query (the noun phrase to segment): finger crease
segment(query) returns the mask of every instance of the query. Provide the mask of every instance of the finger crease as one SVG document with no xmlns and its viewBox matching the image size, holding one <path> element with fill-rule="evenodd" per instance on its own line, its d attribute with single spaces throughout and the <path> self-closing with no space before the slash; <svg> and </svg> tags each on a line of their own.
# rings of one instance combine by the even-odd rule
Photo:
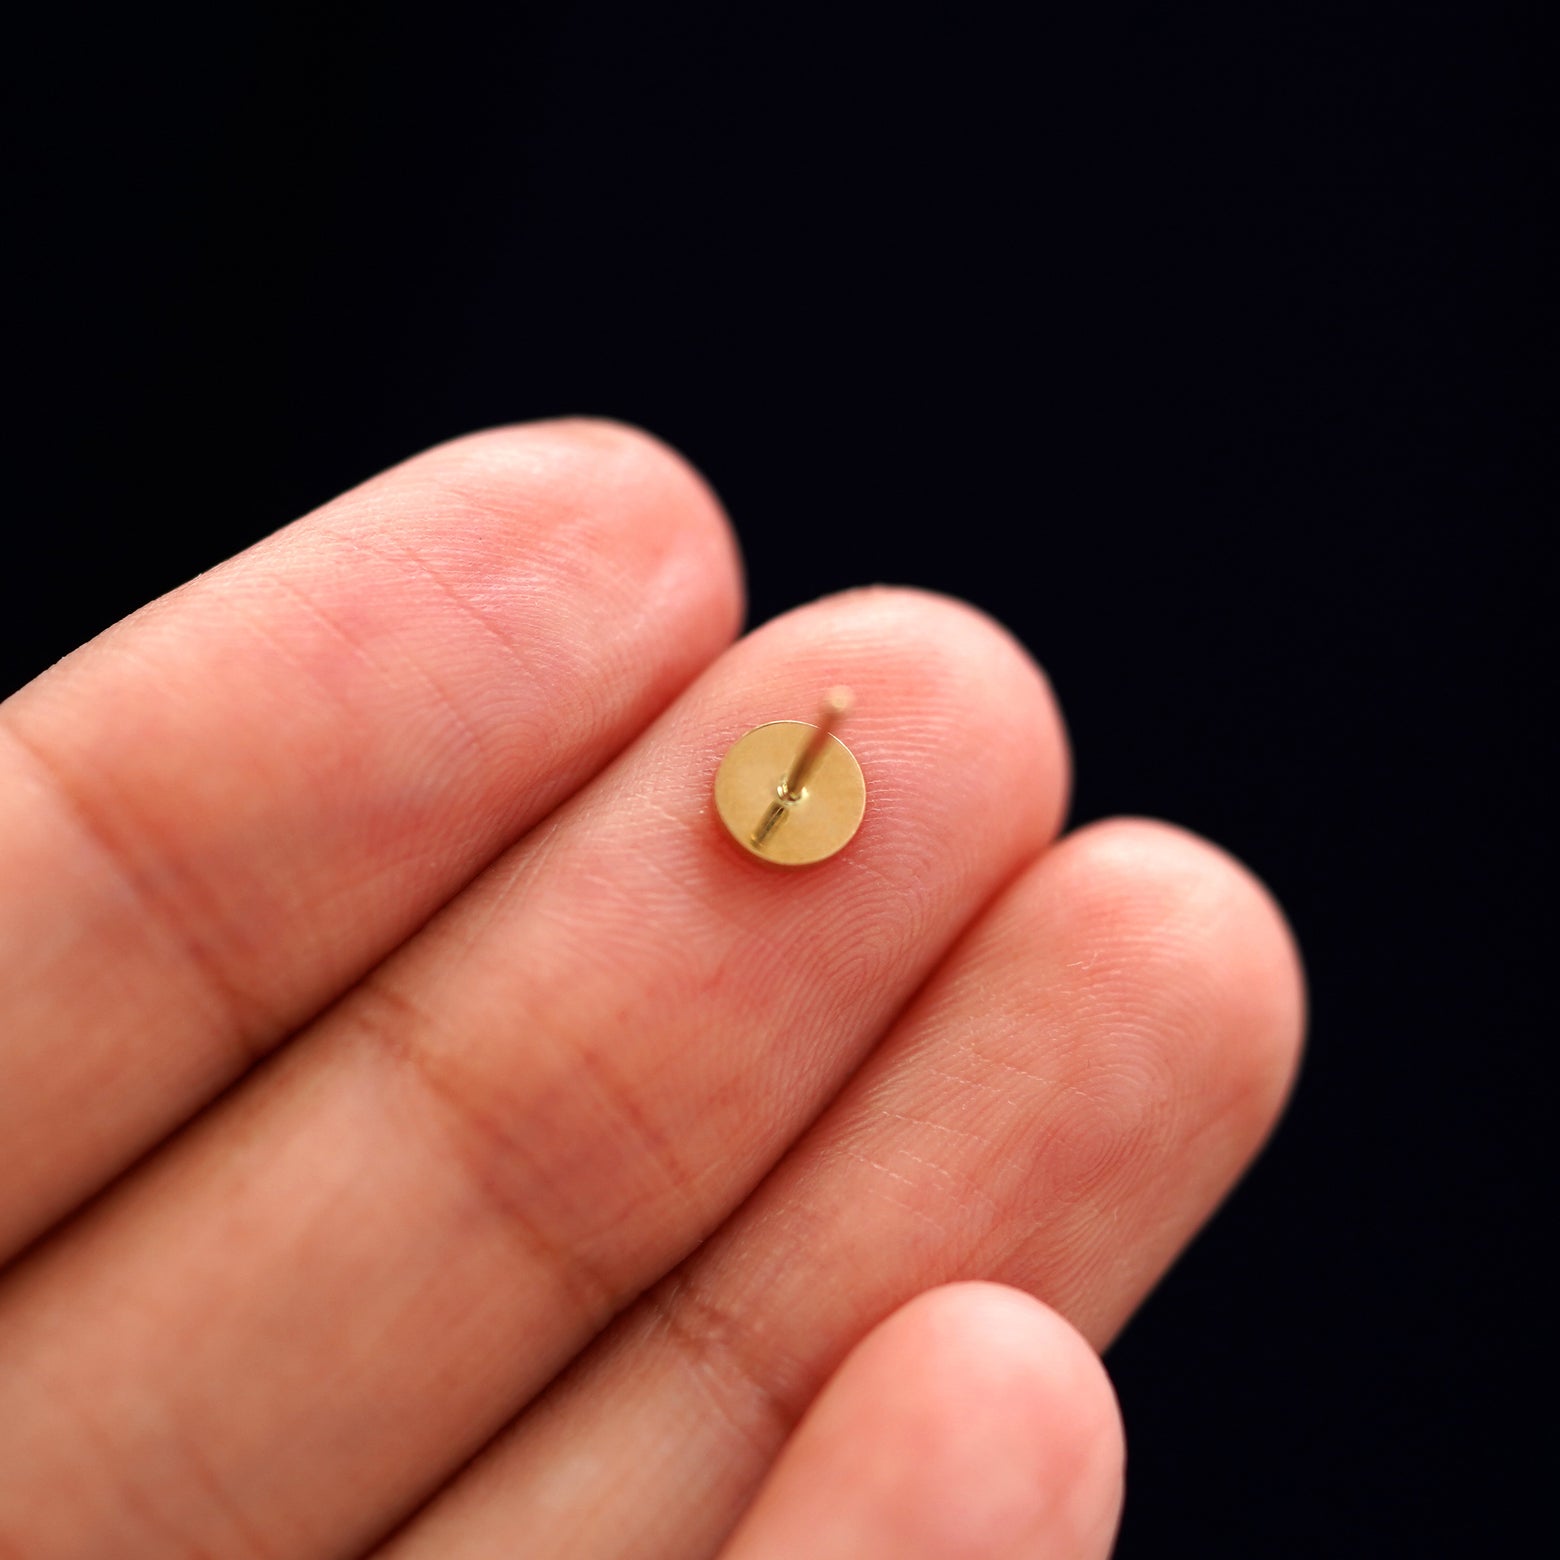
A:
<svg viewBox="0 0 1560 1560">
<path fill-rule="evenodd" d="M 555 1279 L 573 1307 L 598 1331 L 622 1304 L 622 1282 L 587 1259 L 578 1244 L 554 1237 L 537 1218 L 525 1189 L 543 1184 L 542 1168 L 527 1154 L 522 1136 L 487 1103 L 492 1093 L 469 1085 L 458 1068 L 438 1060 L 432 1048 L 411 1038 L 416 1032 L 437 1033 L 433 1016 L 403 991 L 382 979 L 361 986 L 354 997 L 353 1025 L 356 1033 L 378 1047 L 437 1108 L 433 1111 L 449 1159 L 534 1261 Z"/>
<path fill-rule="evenodd" d="M 800 1418 L 806 1400 L 801 1392 L 784 1389 L 777 1381 L 773 1347 L 760 1333 L 731 1310 L 709 1298 L 688 1276 L 674 1276 L 668 1283 L 648 1292 L 644 1298 L 667 1341 L 688 1367 L 690 1375 L 713 1410 L 750 1449 L 757 1464 L 766 1467 Z"/>
<path fill-rule="evenodd" d="M 74 823 L 80 835 L 97 854 L 139 912 L 153 923 L 157 932 L 176 949 L 194 977 L 227 1040 L 247 1067 L 264 1058 L 271 1050 L 270 1039 L 279 1026 L 277 1020 L 230 978 L 218 953 L 190 929 L 194 917 L 168 897 L 152 890 L 144 866 L 137 862 L 120 835 L 76 789 L 56 761 L 12 722 L 1 727 L 15 748 L 33 763 Z M 166 857 L 158 863 L 165 868 L 174 864 Z"/>
</svg>

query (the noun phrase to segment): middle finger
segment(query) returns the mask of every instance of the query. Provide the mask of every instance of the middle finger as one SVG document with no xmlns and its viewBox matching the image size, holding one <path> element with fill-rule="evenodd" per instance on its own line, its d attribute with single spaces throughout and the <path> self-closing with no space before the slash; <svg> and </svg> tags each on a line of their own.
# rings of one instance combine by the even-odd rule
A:
<svg viewBox="0 0 1560 1560">
<path fill-rule="evenodd" d="M 185 1545 L 231 1553 L 327 1554 L 371 1540 L 484 1441 L 623 1305 L 716 1226 L 834 1092 L 970 917 L 1055 832 L 1065 789 L 1064 739 L 1042 680 L 1009 638 L 968 609 L 918 594 L 874 591 L 827 602 L 769 626 L 726 655 L 622 760 L 507 857 L 273 1066 L 22 1267 L 0 1298 L 0 1459 L 30 1503 L 0 1520 L 36 1556 Z M 848 736 L 869 781 L 869 815 L 848 853 L 808 873 L 781 872 L 742 855 L 710 818 L 710 778 L 727 744 L 755 721 L 804 713 L 826 685 L 854 684 L 861 708 Z M 979 762 L 942 765 L 940 748 L 968 743 Z"/>
</svg>

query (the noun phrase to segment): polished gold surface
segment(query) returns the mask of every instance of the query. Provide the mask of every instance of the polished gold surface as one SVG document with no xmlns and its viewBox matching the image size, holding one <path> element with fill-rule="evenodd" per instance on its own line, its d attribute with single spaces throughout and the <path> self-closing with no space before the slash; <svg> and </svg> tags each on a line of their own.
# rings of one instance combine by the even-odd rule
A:
<svg viewBox="0 0 1560 1560">
<path fill-rule="evenodd" d="M 832 731 L 848 710 L 849 698 L 844 690 L 834 690 L 826 699 L 817 725 L 796 721 L 774 721 L 747 732 L 727 752 L 715 779 L 715 806 L 726 828 L 742 847 L 758 858 L 781 865 L 806 865 L 828 858 L 849 842 L 858 828 L 865 810 L 865 782 L 858 762 Z"/>
</svg>

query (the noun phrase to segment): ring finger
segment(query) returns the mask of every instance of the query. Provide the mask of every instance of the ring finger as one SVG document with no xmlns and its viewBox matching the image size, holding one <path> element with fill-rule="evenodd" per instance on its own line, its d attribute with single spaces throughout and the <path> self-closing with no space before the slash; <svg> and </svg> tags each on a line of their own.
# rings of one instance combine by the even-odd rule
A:
<svg viewBox="0 0 1560 1560">
<path fill-rule="evenodd" d="M 714 1553 L 808 1403 L 847 1351 L 886 1315 L 931 1284 L 986 1278 L 1032 1291 L 1102 1348 L 1223 1195 L 1271 1126 L 1294 1068 L 1302 1015 L 1298 970 L 1288 932 L 1266 892 L 1218 850 L 1167 826 L 1120 820 L 1078 831 L 1030 867 L 978 921 L 824 1116 L 723 1230 L 622 1318 L 391 1547 L 396 1560 L 479 1560 L 521 1535 L 528 1555 L 679 1560 Z"/>
</svg>

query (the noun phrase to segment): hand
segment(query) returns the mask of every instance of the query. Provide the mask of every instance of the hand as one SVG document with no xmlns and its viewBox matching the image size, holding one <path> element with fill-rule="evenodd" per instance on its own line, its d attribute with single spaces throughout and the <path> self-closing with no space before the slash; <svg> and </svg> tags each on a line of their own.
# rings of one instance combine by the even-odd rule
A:
<svg viewBox="0 0 1560 1560">
<path fill-rule="evenodd" d="M 572 422 L 484 434 L 433 451 L 372 481 L 116 626 L 0 706 L 0 1251 L 14 1258 L 0 1279 L 0 1555 L 337 1557 L 386 1543 L 395 1560 L 504 1556 L 1097 1557 L 1108 1552 L 1119 1498 L 1120 1427 L 1095 1351 L 1105 1344 L 1229 1187 L 1274 1120 L 1296 1059 L 1303 1001 L 1294 949 L 1267 894 L 1221 852 L 1166 825 L 1111 821 L 1052 843 L 1066 805 L 1067 745 L 1048 687 L 1018 644 L 966 606 L 910 591 L 867 590 L 807 606 L 735 643 L 741 591 L 731 535 L 707 490 L 659 444 L 614 426 Z M 790 872 L 745 856 L 712 816 L 711 777 L 729 743 L 762 720 L 809 717 L 823 689 L 843 681 L 858 697 L 845 737 L 867 775 L 867 819 L 842 855 Z"/>
</svg>

